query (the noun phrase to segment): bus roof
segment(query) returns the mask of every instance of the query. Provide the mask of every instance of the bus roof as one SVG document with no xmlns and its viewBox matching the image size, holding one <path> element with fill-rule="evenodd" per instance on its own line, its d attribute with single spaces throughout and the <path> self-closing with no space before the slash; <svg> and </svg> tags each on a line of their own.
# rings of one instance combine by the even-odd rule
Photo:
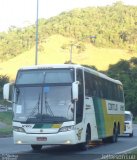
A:
<svg viewBox="0 0 137 160">
<path fill-rule="evenodd" d="M 24 67 L 19 70 L 25 70 L 38 69 L 43 69 L 56 68 L 74 68 L 83 67 L 81 65 L 73 64 L 47 64 L 43 65 L 37 65 Z"/>
<path fill-rule="evenodd" d="M 131 115 L 132 114 L 131 111 L 125 111 L 125 114 L 130 114 Z"/>
<path fill-rule="evenodd" d="M 31 70 L 35 69 L 33 70 L 41 69 L 45 69 L 60 68 L 83 68 L 84 70 L 97 76 L 105 79 L 109 81 L 111 81 L 118 84 L 122 85 L 122 83 L 118 80 L 113 79 L 104 74 L 94 70 L 95 69 L 92 69 L 87 67 L 81 66 L 83 65 L 73 64 L 47 64 L 43 65 L 37 65 L 24 67 L 19 69 L 20 70 Z"/>
<path fill-rule="evenodd" d="M 104 74 L 93 69 L 92 69 L 85 67 L 84 67 L 86 71 L 91 73 L 97 76 L 107 80 L 110 81 L 114 82 L 114 83 L 122 85 L 122 83 L 118 80 L 114 80 L 116 79 L 111 78 Z"/>
</svg>

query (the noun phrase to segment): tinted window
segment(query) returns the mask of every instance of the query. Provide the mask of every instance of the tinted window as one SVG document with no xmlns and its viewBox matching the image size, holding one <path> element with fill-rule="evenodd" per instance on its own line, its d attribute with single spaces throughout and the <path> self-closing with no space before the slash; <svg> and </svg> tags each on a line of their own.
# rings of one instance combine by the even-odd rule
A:
<svg viewBox="0 0 137 160">
<path fill-rule="evenodd" d="M 80 123 L 82 120 L 83 116 L 83 112 L 84 98 L 84 94 L 83 79 L 83 73 L 81 69 L 77 69 L 76 72 L 76 78 L 78 82 L 79 80 L 79 84 L 78 89 L 79 90 L 78 95 L 78 100 L 76 104 L 76 123 Z"/>
<path fill-rule="evenodd" d="M 125 121 L 131 121 L 132 119 L 131 115 L 129 114 L 125 114 Z"/>
<path fill-rule="evenodd" d="M 50 69 L 46 70 L 27 70 L 19 71 L 17 76 L 16 83 L 17 84 L 33 84 L 50 83 L 72 83 L 73 81 L 73 76 L 74 78 L 73 74 L 73 72 L 74 74 L 73 69 Z"/>
<path fill-rule="evenodd" d="M 98 84 L 97 77 L 87 72 L 85 72 L 85 95 L 88 96 L 98 96 Z"/>
<path fill-rule="evenodd" d="M 72 83 L 73 81 L 73 69 L 71 70 L 50 70 L 46 71 L 45 75 L 45 79 L 44 82 L 47 83 Z"/>
<path fill-rule="evenodd" d="M 123 102 L 124 100 L 123 93 L 123 89 L 121 85 L 113 83 L 113 82 L 107 80 L 92 74 L 85 71 L 85 95 L 88 96 L 93 96 L 110 100 L 118 101 Z"/>
<path fill-rule="evenodd" d="M 19 71 L 17 76 L 16 83 L 17 84 L 32 84 L 43 83 L 45 73 L 44 70 L 39 71 L 41 70 L 25 70 L 23 71 Z"/>
</svg>

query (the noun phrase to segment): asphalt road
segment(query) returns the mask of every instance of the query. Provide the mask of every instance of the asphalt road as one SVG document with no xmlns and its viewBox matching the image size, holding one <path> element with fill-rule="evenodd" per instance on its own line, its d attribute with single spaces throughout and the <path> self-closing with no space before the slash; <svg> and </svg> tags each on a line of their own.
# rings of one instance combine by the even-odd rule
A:
<svg viewBox="0 0 137 160">
<path fill-rule="evenodd" d="M 29 159 L 38 160 L 46 159 L 55 160 L 74 160 L 88 160 L 97 159 L 104 156 L 104 155 L 111 154 L 122 154 L 135 148 L 137 148 L 137 125 L 134 125 L 134 135 L 133 137 L 123 136 L 119 137 L 119 139 L 117 143 L 112 144 L 108 143 L 109 144 L 104 144 L 100 142 L 97 142 L 92 144 L 90 149 L 86 151 L 81 151 L 75 146 L 66 146 L 68 147 L 62 146 L 47 146 L 43 147 L 41 151 L 36 153 L 35 151 L 34 153 L 29 145 L 14 145 L 13 143 L 13 139 L 12 137 L 6 138 L 0 138 L 0 149 L 1 159 L 3 160 L 7 158 L 7 156 L 9 160 L 13 159 L 16 160 L 31 160 Z"/>
</svg>

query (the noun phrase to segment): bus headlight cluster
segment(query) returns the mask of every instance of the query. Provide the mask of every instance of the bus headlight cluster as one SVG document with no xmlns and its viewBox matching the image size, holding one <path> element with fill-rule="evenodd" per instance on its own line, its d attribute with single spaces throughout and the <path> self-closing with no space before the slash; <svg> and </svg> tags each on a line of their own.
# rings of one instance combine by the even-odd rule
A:
<svg viewBox="0 0 137 160">
<path fill-rule="evenodd" d="M 59 132 L 64 132 L 74 130 L 74 126 L 66 126 L 61 128 L 60 127 Z"/>
<path fill-rule="evenodd" d="M 13 126 L 13 131 L 20 132 L 26 133 L 25 132 L 24 128 L 15 126 Z"/>
<path fill-rule="evenodd" d="M 127 125 L 127 128 L 130 129 L 130 125 Z"/>
</svg>

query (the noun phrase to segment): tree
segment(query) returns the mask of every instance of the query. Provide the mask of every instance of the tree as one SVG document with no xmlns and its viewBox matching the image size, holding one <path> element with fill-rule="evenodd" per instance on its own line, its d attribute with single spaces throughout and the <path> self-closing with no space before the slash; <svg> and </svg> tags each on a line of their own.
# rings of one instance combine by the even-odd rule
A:
<svg viewBox="0 0 137 160">
<path fill-rule="evenodd" d="M 137 52 L 137 12 L 137 6 L 128 6 L 123 4 L 122 1 L 118 1 L 111 6 L 97 7 L 90 7 L 82 9 L 75 9 L 68 12 L 64 12 L 57 16 L 47 19 L 39 19 L 39 43 L 45 42 L 46 38 L 51 35 L 58 34 L 78 40 L 82 37 L 89 35 L 96 35 L 96 46 L 101 47 L 109 47 L 127 49 L 130 53 Z M 27 50 L 31 49 L 35 44 L 35 24 L 27 27 L 22 28 L 18 28 L 14 26 L 10 27 L 8 32 L 4 32 L 0 33 L 0 59 L 4 61 L 5 60 L 18 55 Z M 81 45 L 78 50 L 79 53 L 86 48 Z"/>
<path fill-rule="evenodd" d="M 123 60 L 121 60 L 117 63 L 113 65 L 110 65 L 108 70 L 106 72 L 109 76 L 115 79 L 117 79 L 121 81 L 123 85 L 125 98 L 125 104 L 126 110 L 130 110 L 136 117 L 137 115 L 137 58 L 134 57 L 127 61 Z"/>
<path fill-rule="evenodd" d="M 4 98 L 3 97 L 3 88 L 4 84 L 9 82 L 9 77 L 6 75 L 0 75 L 0 99 Z"/>
</svg>

